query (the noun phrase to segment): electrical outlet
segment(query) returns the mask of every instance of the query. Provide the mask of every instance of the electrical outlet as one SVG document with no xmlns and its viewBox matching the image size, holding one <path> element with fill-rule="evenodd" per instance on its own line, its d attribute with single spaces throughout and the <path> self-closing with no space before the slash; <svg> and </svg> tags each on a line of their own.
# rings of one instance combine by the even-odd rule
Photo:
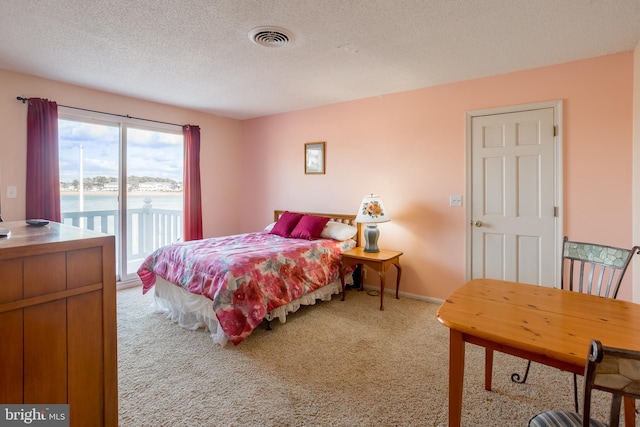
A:
<svg viewBox="0 0 640 427">
<path fill-rule="evenodd" d="M 9 186 L 8 185 L 6 194 L 7 198 L 17 198 L 17 187 L 15 186 Z"/>
<path fill-rule="evenodd" d="M 462 196 L 460 195 L 450 195 L 450 206 L 453 207 L 461 207 L 462 205 Z"/>
</svg>

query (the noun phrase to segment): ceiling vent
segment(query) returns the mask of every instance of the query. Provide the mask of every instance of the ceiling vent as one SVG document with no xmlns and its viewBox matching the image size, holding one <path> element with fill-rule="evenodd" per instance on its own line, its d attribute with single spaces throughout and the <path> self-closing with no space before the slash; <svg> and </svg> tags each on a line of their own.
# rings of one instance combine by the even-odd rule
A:
<svg viewBox="0 0 640 427">
<path fill-rule="evenodd" d="M 293 34 L 283 28 L 275 27 L 268 27 L 256 27 L 249 32 L 249 38 L 256 44 L 267 47 L 283 47 L 288 45 L 293 42 Z"/>
</svg>

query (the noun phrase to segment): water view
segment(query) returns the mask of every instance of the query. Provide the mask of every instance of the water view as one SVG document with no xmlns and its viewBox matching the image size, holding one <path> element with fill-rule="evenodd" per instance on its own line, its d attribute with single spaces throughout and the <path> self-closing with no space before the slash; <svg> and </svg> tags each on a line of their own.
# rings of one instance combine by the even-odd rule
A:
<svg viewBox="0 0 640 427">
<path fill-rule="evenodd" d="M 127 199 L 129 209 L 139 209 L 144 207 L 144 199 L 151 199 L 151 207 L 158 209 L 182 210 L 183 206 L 183 198 L 182 194 L 166 193 L 140 194 L 130 194 Z M 112 194 L 85 192 L 83 197 L 84 201 L 83 212 L 91 211 L 114 210 L 118 210 L 118 195 Z M 80 211 L 80 196 L 79 192 L 61 193 L 61 210 L 63 213 Z"/>
</svg>

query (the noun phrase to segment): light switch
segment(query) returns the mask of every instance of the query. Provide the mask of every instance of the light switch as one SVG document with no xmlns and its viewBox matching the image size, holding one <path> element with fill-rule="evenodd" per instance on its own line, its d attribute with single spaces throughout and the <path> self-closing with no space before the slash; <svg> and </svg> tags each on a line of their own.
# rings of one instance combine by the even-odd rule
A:
<svg viewBox="0 0 640 427">
<path fill-rule="evenodd" d="M 455 207 L 461 207 L 462 205 L 462 196 L 460 195 L 450 195 L 450 206 Z"/>
<path fill-rule="evenodd" d="M 6 195 L 7 198 L 16 198 L 17 196 L 17 187 L 15 186 L 7 186 L 7 190 Z"/>
</svg>

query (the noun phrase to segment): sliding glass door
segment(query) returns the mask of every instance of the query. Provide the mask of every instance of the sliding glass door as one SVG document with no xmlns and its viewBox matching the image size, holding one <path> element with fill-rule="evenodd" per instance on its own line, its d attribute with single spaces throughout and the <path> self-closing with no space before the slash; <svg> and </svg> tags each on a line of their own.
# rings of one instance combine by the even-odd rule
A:
<svg viewBox="0 0 640 427">
<path fill-rule="evenodd" d="M 156 130 L 128 127 L 126 135 L 126 206 L 125 213 L 127 229 L 126 249 L 126 277 L 134 276 L 144 257 L 159 247 L 181 240 L 183 235 L 183 137 L 181 131 L 179 134 L 162 132 Z"/>
<path fill-rule="evenodd" d="M 136 271 L 145 257 L 159 247 L 182 239 L 183 195 L 182 189 L 183 169 L 183 138 L 181 130 L 169 127 L 151 127 L 135 122 L 109 120 L 102 115 L 77 115 L 69 113 L 60 113 L 59 125 L 60 185 L 63 223 L 116 235 L 117 273 L 120 283 L 137 279 Z"/>
</svg>

